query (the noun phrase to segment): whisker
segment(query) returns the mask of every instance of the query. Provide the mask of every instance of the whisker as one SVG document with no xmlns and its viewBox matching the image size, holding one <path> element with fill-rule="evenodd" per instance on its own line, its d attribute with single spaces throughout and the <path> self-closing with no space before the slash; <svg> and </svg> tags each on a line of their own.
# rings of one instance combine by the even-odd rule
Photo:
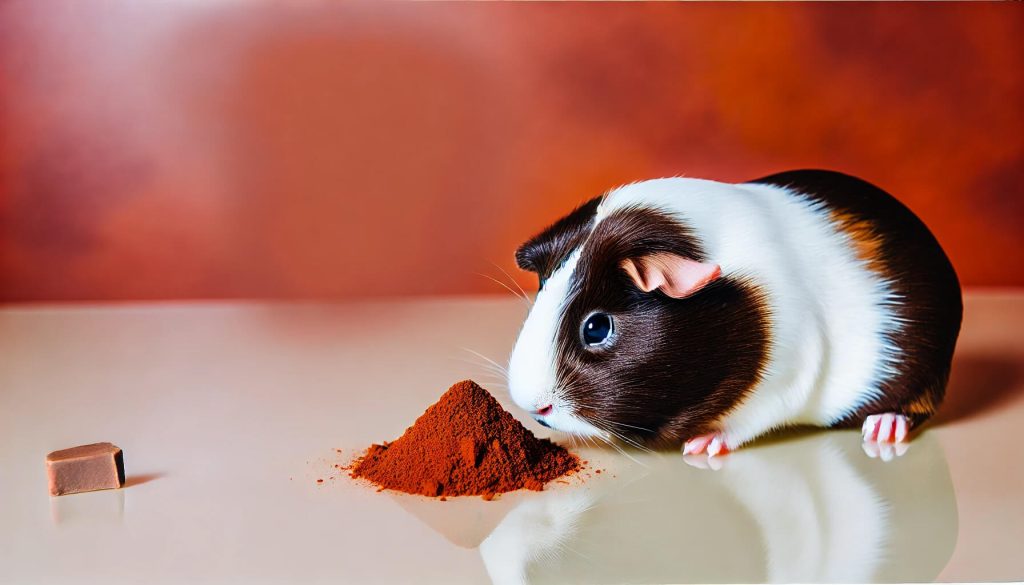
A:
<svg viewBox="0 0 1024 585">
<path fill-rule="evenodd" d="M 452 359 L 464 363 L 477 367 L 484 368 L 491 372 L 505 374 L 505 372 L 496 368 L 494 365 L 486 362 L 476 361 L 468 359 L 462 358 L 458 358 L 454 357 L 449 359 Z"/>
<path fill-rule="evenodd" d="M 596 447 L 596 444 L 593 442 L 591 437 L 584 435 L 580 435 L 580 437 L 588 446 L 592 448 Z"/>
<path fill-rule="evenodd" d="M 642 463 L 633 457 L 623 449 L 607 438 L 601 435 L 595 435 L 600 439 L 623 455 L 639 465 L 646 467 L 646 465 Z"/>
<path fill-rule="evenodd" d="M 595 562 L 591 558 L 581 553 L 568 545 L 564 543 L 560 543 L 560 546 L 572 552 L 593 564 Z"/>
<path fill-rule="evenodd" d="M 649 432 L 654 431 L 641 427 L 598 418 L 592 416 L 588 417 L 577 411 L 577 416 L 604 432 L 644 452 L 652 453 L 652 450 L 639 442 L 627 436 L 623 433 L 615 431 L 608 425 L 616 425 Z M 581 402 L 577 399 L 569 400 L 566 394 L 571 394 L 572 386 L 578 376 L 577 372 L 571 372 L 568 378 L 562 380 L 559 386 L 563 400 L 574 403 L 579 408 L 588 410 L 595 413 L 598 410 L 591 406 Z"/>
<path fill-rule="evenodd" d="M 470 373 L 472 379 L 488 388 L 499 388 L 503 394 L 511 398 L 511 393 L 507 383 L 508 377 L 507 371 L 490 361 L 481 361 L 459 357 L 451 356 L 448 359 L 471 365 L 476 370 Z M 476 354 L 480 357 L 486 359 L 483 355 Z"/>
<path fill-rule="evenodd" d="M 516 291 L 503 282 L 497 279 L 485 274 L 481 273 L 475 273 L 478 275 L 488 279 L 498 284 L 507 290 L 519 299 L 527 304 L 527 306 L 532 306 L 531 301 L 526 297 L 522 296 Z"/>
<path fill-rule="evenodd" d="M 636 426 L 614 421 L 609 420 L 605 420 L 604 422 L 618 426 L 626 427 L 635 429 L 647 432 L 654 433 L 654 431 L 650 429 L 644 427 Z"/>
<path fill-rule="evenodd" d="M 621 436 L 601 427 L 597 427 L 610 434 L 610 438 L 615 439 L 622 442 L 626 446 L 633 448 L 639 451 L 648 452 L 649 450 L 645 447 L 640 444 Z"/>
<path fill-rule="evenodd" d="M 622 442 L 631 447 L 643 452 L 651 452 L 648 448 L 624 436 L 599 425 L 594 425 L 608 433 L 614 438 Z"/>
<path fill-rule="evenodd" d="M 494 387 L 505 388 L 505 386 L 499 381 L 495 379 L 484 376 L 476 376 L 474 380 L 488 387 Z"/>
<path fill-rule="evenodd" d="M 595 435 L 595 436 L 620 453 L 639 465 L 646 468 L 648 466 L 633 457 L 621 447 L 607 437 L 607 436 L 600 434 Z M 604 428 L 593 419 L 581 414 L 577 413 L 578 417 L 607 434 L 613 435 L 621 439 L 625 438 Z M 632 444 L 641 450 L 647 452 L 652 452 L 645 447 Z"/>
<path fill-rule="evenodd" d="M 608 421 L 604 421 L 599 419 L 591 419 L 591 424 L 621 440 L 642 451 L 648 452 L 652 451 L 645 446 L 634 440 L 605 426 Z"/>
<path fill-rule="evenodd" d="M 475 380 L 489 379 L 489 383 L 501 385 L 507 387 L 507 374 L 494 368 L 494 367 L 488 364 L 475 362 L 453 358 L 461 362 L 468 364 L 476 369 L 471 373 L 471 377 Z"/>
<path fill-rule="evenodd" d="M 504 384 L 505 377 L 504 373 L 492 369 L 488 369 L 482 367 L 479 373 L 483 376 L 493 376 L 493 379 L 500 381 Z"/>
<path fill-rule="evenodd" d="M 532 307 L 533 301 L 529 297 L 528 293 L 521 287 L 512 275 L 509 274 L 506 270 L 496 263 L 492 261 L 489 262 L 500 270 L 504 275 L 508 277 L 513 284 L 522 294 L 523 298 L 527 299 L 527 301 Z"/>
<path fill-rule="evenodd" d="M 462 349 L 479 357 L 485 360 L 489 363 L 498 368 L 502 372 L 506 375 L 508 374 L 507 368 L 499 364 L 495 361 L 480 353 L 468 348 L 463 347 Z"/>
</svg>

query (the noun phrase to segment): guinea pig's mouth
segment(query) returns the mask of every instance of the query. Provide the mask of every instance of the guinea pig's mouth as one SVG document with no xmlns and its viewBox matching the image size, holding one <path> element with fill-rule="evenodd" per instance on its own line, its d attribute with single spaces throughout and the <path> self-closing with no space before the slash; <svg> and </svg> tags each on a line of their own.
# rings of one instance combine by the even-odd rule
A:
<svg viewBox="0 0 1024 585">
<path fill-rule="evenodd" d="M 540 425 L 553 430 L 581 436 L 588 436 L 603 435 L 602 431 L 583 417 L 577 415 L 568 408 L 555 406 L 546 408 L 541 411 L 531 411 L 530 416 Z"/>
</svg>

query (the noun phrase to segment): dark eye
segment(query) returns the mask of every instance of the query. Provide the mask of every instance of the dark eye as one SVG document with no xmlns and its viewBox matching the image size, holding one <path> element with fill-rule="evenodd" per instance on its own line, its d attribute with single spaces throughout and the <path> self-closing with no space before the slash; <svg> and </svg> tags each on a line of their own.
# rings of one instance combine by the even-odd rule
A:
<svg viewBox="0 0 1024 585">
<path fill-rule="evenodd" d="M 613 320 L 610 315 L 602 313 L 594 313 L 585 320 L 582 327 L 582 339 L 587 346 L 597 346 L 604 345 L 610 338 L 613 332 Z"/>
</svg>

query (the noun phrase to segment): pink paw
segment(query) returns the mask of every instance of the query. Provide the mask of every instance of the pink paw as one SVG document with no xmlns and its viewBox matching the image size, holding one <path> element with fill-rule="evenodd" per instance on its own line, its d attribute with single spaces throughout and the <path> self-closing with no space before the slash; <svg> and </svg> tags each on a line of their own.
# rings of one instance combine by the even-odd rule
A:
<svg viewBox="0 0 1024 585">
<path fill-rule="evenodd" d="M 909 419 L 902 415 L 894 413 L 885 413 L 883 414 L 871 415 L 867 417 L 862 427 L 862 433 L 865 442 L 884 443 L 901 443 L 906 440 L 910 427 Z"/>
<path fill-rule="evenodd" d="M 906 441 L 910 427 L 909 419 L 903 415 L 892 413 L 884 413 L 867 417 L 862 428 L 863 440 L 863 449 L 870 458 L 879 458 L 886 462 L 904 454 L 908 448 Z"/>
<path fill-rule="evenodd" d="M 682 455 L 697 455 L 706 453 L 709 458 L 719 455 L 724 455 L 729 452 L 724 435 L 720 433 L 709 433 L 692 438 L 685 443 L 682 450 Z"/>
</svg>

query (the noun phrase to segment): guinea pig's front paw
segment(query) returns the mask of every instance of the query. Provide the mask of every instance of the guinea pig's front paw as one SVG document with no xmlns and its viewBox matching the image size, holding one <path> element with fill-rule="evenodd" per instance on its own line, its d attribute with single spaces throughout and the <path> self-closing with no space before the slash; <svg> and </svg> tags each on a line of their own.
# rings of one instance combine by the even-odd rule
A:
<svg viewBox="0 0 1024 585">
<path fill-rule="evenodd" d="M 724 455 L 729 453 L 728 443 L 723 433 L 709 433 L 692 438 L 684 443 L 682 450 L 684 462 L 693 467 L 704 469 L 718 470 L 723 467 Z"/>
<path fill-rule="evenodd" d="M 895 457 L 902 456 L 908 449 L 907 437 L 910 429 L 910 420 L 905 416 L 894 412 L 867 416 L 862 428 L 863 442 L 862 447 L 867 455 L 872 458 L 879 458 L 885 461 L 890 461 Z"/>
<path fill-rule="evenodd" d="M 862 427 L 862 434 L 865 442 L 888 443 L 901 443 L 905 441 L 908 435 L 910 427 L 910 421 L 906 416 L 895 413 L 885 413 L 867 416 Z"/>
<path fill-rule="evenodd" d="M 726 439 L 723 433 L 716 432 L 697 436 L 685 442 L 682 451 L 682 455 L 700 455 L 706 453 L 709 458 L 727 454 L 729 450 Z"/>
</svg>

